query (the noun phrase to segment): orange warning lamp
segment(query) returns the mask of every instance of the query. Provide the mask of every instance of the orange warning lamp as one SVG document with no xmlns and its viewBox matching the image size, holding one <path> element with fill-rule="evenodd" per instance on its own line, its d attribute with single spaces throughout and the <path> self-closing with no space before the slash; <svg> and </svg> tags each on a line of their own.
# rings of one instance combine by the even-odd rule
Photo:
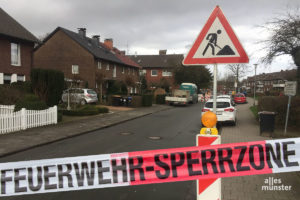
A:
<svg viewBox="0 0 300 200">
<path fill-rule="evenodd" d="M 208 128 L 212 128 L 216 125 L 217 121 L 217 117 L 216 114 L 210 111 L 208 111 L 204 113 L 201 120 L 203 125 L 207 127 Z"/>
</svg>

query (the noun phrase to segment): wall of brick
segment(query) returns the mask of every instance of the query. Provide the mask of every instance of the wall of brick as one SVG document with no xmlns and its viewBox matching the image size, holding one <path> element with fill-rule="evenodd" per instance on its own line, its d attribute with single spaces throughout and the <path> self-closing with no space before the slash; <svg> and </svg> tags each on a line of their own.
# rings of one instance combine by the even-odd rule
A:
<svg viewBox="0 0 300 200">
<path fill-rule="evenodd" d="M 19 40 L 1 36 L 0 39 L 0 73 L 10 74 L 25 75 L 25 80 L 30 80 L 30 72 L 32 65 L 32 54 L 34 46 L 34 43 L 30 42 L 27 42 Z M 20 44 L 21 64 L 20 66 L 15 66 L 11 65 L 11 43 L 16 43 Z"/>
<path fill-rule="evenodd" d="M 34 52 L 33 59 L 33 67 L 35 68 L 54 69 L 59 70 L 63 72 L 66 78 L 72 79 L 75 77 L 72 73 L 72 65 L 79 65 L 79 72 L 78 76 L 83 80 L 88 82 L 89 87 L 95 86 L 95 78 L 94 57 L 77 43 L 68 37 L 68 36 L 60 30 L 54 34 L 47 42 Z"/>
<path fill-rule="evenodd" d="M 44 68 L 60 70 L 64 73 L 66 78 L 74 79 L 74 75 L 72 73 L 72 65 L 79 65 L 79 77 L 83 80 L 88 82 L 89 88 L 95 88 L 96 86 L 95 78 L 97 70 L 105 74 L 105 79 L 116 80 L 125 80 L 126 74 L 128 74 L 128 68 L 129 67 L 125 66 L 125 72 L 126 73 L 122 74 L 122 69 L 123 65 L 110 62 L 105 60 L 101 60 L 95 59 L 93 55 L 91 54 L 61 31 L 58 31 L 42 46 L 34 52 L 34 62 L 33 66 L 36 68 Z M 135 72 L 134 75 L 130 74 L 134 79 L 136 83 L 138 81 L 137 68 L 134 68 Z M 117 75 L 115 79 L 113 76 L 113 68 L 115 64 L 117 68 Z M 101 63 L 101 69 L 98 69 L 98 61 L 102 62 Z M 109 70 L 105 70 L 108 63 L 110 65 Z"/>
<path fill-rule="evenodd" d="M 150 85 L 151 87 L 151 83 L 158 84 L 159 84 L 162 78 L 164 78 L 169 81 L 169 84 L 170 82 L 171 86 L 174 86 L 174 74 L 171 76 L 162 76 L 163 70 L 164 69 L 158 68 L 152 68 L 148 69 L 147 67 L 146 71 L 146 75 L 145 77 L 147 81 L 149 87 Z M 158 71 L 157 76 L 151 76 L 151 70 L 156 70 Z"/>
<path fill-rule="evenodd" d="M 105 74 L 105 78 L 111 80 L 125 81 L 126 77 L 130 76 L 135 81 L 133 82 L 138 82 L 139 80 L 138 68 L 126 66 L 126 65 L 117 64 L 103 60 L 95 60 L 95 68 L 97 73 L 98 71 Z M 113 77 L 113 74 L 114 66 L 116 66 L 116 77 Z M 101 63 L 101 69 L 98 69 L 98 61 L 102 62 Z M 106 70 L 107 64 L 109 64 L 109 70 Z M 122 73 L 123 69 L 124 66 L 124 73 Z"/>
</svg>

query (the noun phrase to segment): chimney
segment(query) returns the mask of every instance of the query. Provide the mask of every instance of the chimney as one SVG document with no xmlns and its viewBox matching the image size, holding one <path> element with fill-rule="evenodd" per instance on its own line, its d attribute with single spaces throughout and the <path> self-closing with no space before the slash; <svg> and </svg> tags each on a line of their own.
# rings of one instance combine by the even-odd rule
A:
<svg viewBox="0 0 300 200">
<path fill-rule="evenodd" d="M 113 39 L 111 38 L 106 39 L 104 40 L 104 44 L 111 50 L 113 49 Z"/>
<path fill-rule="evenodd" d="M 78 28 L 78 34 L 84 37 L 86 37 L 86 28 Z"/>
<path fill-rule="evenodd" d="M 166 55 L 167 51 L 168 50 L 159 50 L 159 55 Z"/>
<path fill-rule="evenodd" d="M 124 50 L 122 51 L 120 51 L 121 56 L 122 55 L 125 55 L 126 53 L 126 51 Z"/>
<path fill-rule="evenodd" d="M 95 44 L 98 46 L 100 42 L 100 35 L 93 35 L 92 38 Z"/>
</svg>

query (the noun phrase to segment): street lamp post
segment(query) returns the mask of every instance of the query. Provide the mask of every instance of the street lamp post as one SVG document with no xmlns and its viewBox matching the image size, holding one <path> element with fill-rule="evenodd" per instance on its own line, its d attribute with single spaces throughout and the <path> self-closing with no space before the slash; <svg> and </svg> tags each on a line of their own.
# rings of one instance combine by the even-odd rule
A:
<svg viewBox="0 0 300 200">
<path fill-rule="evenodd" d="M 256 73 L 257 65 L 259 64 L 254 64 L 255 68 L 254 82 L 254 101 L 253 106 L 255 106 L 256 96 Z"/>
</svg>

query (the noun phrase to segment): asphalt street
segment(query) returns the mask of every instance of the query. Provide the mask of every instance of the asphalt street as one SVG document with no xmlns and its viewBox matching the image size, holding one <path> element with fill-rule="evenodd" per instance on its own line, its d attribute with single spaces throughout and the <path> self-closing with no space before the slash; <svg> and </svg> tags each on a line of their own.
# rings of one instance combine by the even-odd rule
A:
<svg viewBox="0 0 300 200">
<path fill-rule="evenodd" d="M 35 148 L 5 157 L 1 158 L 0 162 L 32 160 L 76 156 L 92 155 L 135 151 L 170 148 L 193 146 L 195 145 L 195 136 L 199 133 L 201 126 L 201 110 L 202 106 L 200 103 L 195 105 L 190 105 L 186 107 L 175 107 L 172 109 L 153 114 L 114 126 L 50 144 Z M 45 200 L 56 199 L 56 200 L 65 199 L 80 200 L 84 199 L 141 200 L 163 199 L 182 200 L 195 199 L 196 192 L 195 185 L 195 181 L 182 182 L 157 184 L 135 186 L 87 190 L 30 195 L 2 198 L 5 199 L 20 199 L 24 200 L 41 199 Z"/>
</svg>

